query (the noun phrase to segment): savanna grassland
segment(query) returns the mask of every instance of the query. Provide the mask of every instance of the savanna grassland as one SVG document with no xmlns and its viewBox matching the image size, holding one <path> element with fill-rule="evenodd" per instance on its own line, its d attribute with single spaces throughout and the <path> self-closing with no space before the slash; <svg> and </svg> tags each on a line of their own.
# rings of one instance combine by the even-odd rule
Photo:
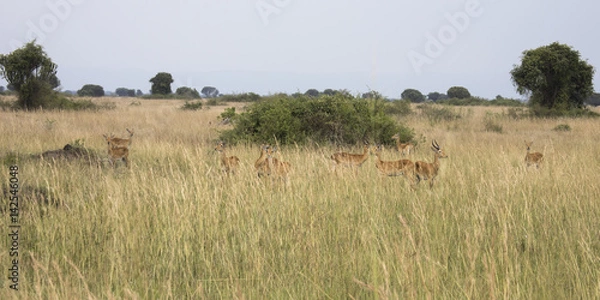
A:
<svg viewBox="0 0 600 300">
<path fill-rule="evenodd" d="M 258 145 L 237 145 L 227 148 L 227 155 L 239 156 L 241 164 L 238 174 L 223 177 L 215 144 L 220 132 L 228 127 L 216 125 L 224 105 L 198 111 L 183 111 L 179 100 L 139 100 L 140 105 L 131 105 L 133 99 L 97 100 L 118 102 L 115 109 L 95 112 L 42 111 L 34 112 L 0 112 L 0 157 L 3 161 L 0 181 L 5 189 L 9 182 L 9 160 L 18 157 L 20 191 L 19 292 L 9 288 L 10 255 L 8 196 L 4 193 L 0 223 L 5 236 L 0 258 L 3 282 L 0 299 L 486 299 L 599 299 L 600 291 L 600 119 L 513 119 L 501 107 L 450 108 L 462 116 L 458 120 L 433 122 L 419 114 L 419 110 L 400 120 L 425 138 L 410 157 L 415 160 L 432 161 L 431 140 L 436 139 L 449 157 L 441 160 L 440 173 L 432 189 L 423 181 L 413 190 L 405 177 L 379 177 L 372 155 L 358 171 L 340 170 L 332 173 L 330 155 L 339 149 L 331 145 L 279 148 L 280 158 L 291 163 L 293 170 L 288 185 L 280 180 L 258 179 L 253 165 L 260 152 Z M 135 130 L 129 155 L 132 166 L 111 168 L 106 161 L 106 144 L 101 135 L 112 133 L 126 138 L 126 127 Z M 49 161 L 30 156 L 62 147 L 68 143 L 82 144 L 100 154 L 100 163 Z M 540 169 L 525 167 L 525 140 L 534 140 L 532 150 L 544 153 L 545 159 Z M 382 159 L 397 160 L 401 155 L 387 147 Z M 566 123 L 571 130 L 558 132 L 553 128 Z M 360 145 L 343 150 L 360 153 Z M 490 121 L 497 129 L 485 131 Z"/>
</svg>

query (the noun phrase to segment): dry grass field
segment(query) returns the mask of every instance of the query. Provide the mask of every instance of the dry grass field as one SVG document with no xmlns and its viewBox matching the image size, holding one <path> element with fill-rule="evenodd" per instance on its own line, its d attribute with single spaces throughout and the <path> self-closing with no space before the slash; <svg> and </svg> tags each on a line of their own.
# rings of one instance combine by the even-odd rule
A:
<svg viewBox="0 0 600 300">
<path fill-rule="evenodd" d="M 18 156 L 20 204 L 18 253 L 19 291 L 10 290 L 9 270 L 12 266 L 8 193 L 3 193 L 0 223 L 5 239 L 0 254 L 3 282 L 0 299 L 479 299 L 600 299 L 600 120 L 586 119 L 515 120 L 506 116 L 506 108 L 452 108 L 464 117 L 433 124 L 416 112 L 402 121 L 427 139 L 408 158 L 432 162 L 431 139 L 436 139 L 449 158 L 440 159 L 440 172 L 432 189 L 426 181 L 412 189 L 405 177 L 380 177 L 372 155 L 359 170 L 332 170 L 331 154 L 338 150 L 330 144 L 319 147 L 280 147 L 277 158 L 292 163 L 289 185 L 278 179 L 258 179 L 253 165 L 260 153 L 259 145 L 238 145 L 227 148 L 227 154 L 241 158 L 238 173 L 223 177 L 215 144 L 220 131 L 227 128 L 216 124 L 223 105 L 199 111 L 181 111 L 182 100 L 138 100 L 142 105 L 131 105 L 133 99 L 99 99 L 118 102 L 115 110 L 92 112 L 0 112 L 0 157 L 3 161 L 0 181 L 6 192 L 10 179 L 8 157 Z M 45 160 L 30 156 L 76 142 L 102 155 L 99 164 Z M 127 138 L 126 128 L 135 130 L 129 154 L 131 168 L 118 163 L 115 169 L 107 164 L 105 133 Z M 534 141 L 531 149 L 545 155 L 541 168 L 525 167 L 526 141 Z M 390 147 L 381 154 L 384 160 L 398 160 L 402 156 Z M 502 131 L 486 131 L 485 120 L 492 118 Z M 552 130 L 559 124 L 569 124 L 570 131 Z M 360 153 L 360 144 L 343 150 Z"/>
</svg>

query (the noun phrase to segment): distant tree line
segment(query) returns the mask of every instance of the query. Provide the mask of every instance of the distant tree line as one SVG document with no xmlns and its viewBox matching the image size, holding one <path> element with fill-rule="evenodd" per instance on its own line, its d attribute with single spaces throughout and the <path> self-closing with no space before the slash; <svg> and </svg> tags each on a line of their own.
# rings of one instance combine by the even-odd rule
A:
<svg viewBox="0 0 600 300">
<path fill-rule="evenodd" d="M 552 44 L 523 52 L 520 65 L 516 65 L 509 73 L 518 93 L 527 96 L 529 108 L 536 116 L 588 115 L 584 105 L 600 105 L 600 95 L 594 92 L 592 81 L 595 70 L 587 61 L 581 59 L 579 52 L 564 44 L 552 43 Z M 0 93 L 14 93 L 18 96 L 17 107 L 27 110 L 31 109 L 73 106 L 71 100 L 65 98 L 66 92 L 59 93 L 60 81 L 57 76 L 57 65 L 53 63 L 41 47 L 33 41 L 8 54 L 0 54 L 0 76 L 8 82 L 7 87 L 0 87 Z M 172 93 L 173 76 L 167 72 L 159 72 L 148 81 L 151 83 L 150 98 L 165 98 L 192 99 L 208 98 L 207 105 L 216 104 L 220 101 L 257 101 L 262 97 L 253 93 L 234 95 L 222 95 L 215 86 L 204 86 L 200 92 L 193 88 L 182 86 Z M 452 86 L 445 93 L 431 92 L 426 95 L 414 88 L 405 89 L 400 95 L 402 100 L 417 103 L 429 101 L 454 105 L 487 105 L 492 102 L 507 105 L 516 105 L 520 101 L 499 96 L 489 101 L 480 97 L 473 97 L 467 88 L 460 86 Z M 347 90 L 326 89 L 322 91 L 312 88 L 303 93 L 297 92 L 290 96 L 296 98 L 302 97 L 317 98 L 321 96 L 351 95 Z M 83 97 L 101 97 L 106 95 L 103 87 L 96 84 L 86 84 L 75 93 Z M 116 89 L 115 94 L 122 97 L 144 96 L 141 91 L 121 87 Z M 388 100 L 376 91 L 369 91 L 359 96 L 364 99 L 375 99 Z"/>
</svg>

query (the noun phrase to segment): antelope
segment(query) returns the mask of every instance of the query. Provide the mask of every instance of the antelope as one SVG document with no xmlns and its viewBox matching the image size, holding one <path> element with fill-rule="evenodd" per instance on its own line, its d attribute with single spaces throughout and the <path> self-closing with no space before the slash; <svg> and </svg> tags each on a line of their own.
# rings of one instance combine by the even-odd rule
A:
<svg viewBox="0 0 600 300">
<path fill-rule="evenodd" d="M 220 158 L 223 172 L 227 174 L 227 175 L 230 173 L 235 174 L 236 171 L 239 165 L 239 161 L 240 161 L 238 157 L 234 156 L 227 157 L 227 156 L 225 152 L 225 143 L 221 141 L 220 141 L 215 148 L 216 151 L 220 152 L 221 156 Z"/>
<path fill-rule="evenodd" d="M 433 188 L 434 180 L 438 173 L 440 165 L 439 159 L 448 157 L 435 140 L 433 140 L 432 143 L 432 148 L 431 148 L 434 152 L 434 162 L 430 163 L 419 161 L 415 162 L 415 172 L 417 184 L 422 180 L 430 179 L 430 188 Z"/>
<path fill-rule="evenodd" d="M 538 152 L 531 152 L 530 154 L 530 148 L 533 142 L 534 141 L 529 142 L 525 141 L 525 143 L 527 147 L 527 151 L 525 159 L 528 168 L 531 164 L 534 164 L 538 169 L 540 164 L 543 160 L 543 154 Z"/>
<path fill-rule="evenodd" d="M 260 177 L 264 175 L 269 176 L 271 172 L 269 165 L 268 159 L 269 145 L 262 144 L 260 147 L 261 151 L 260 157 L 257 159 L 254 165 L 257 171 L 258 176 Z"/>
<path fill-rule="evenodd" d="M 268 157 L 268 161 L 267 159 L 269 169 L 272 171 L 278 176 L 282 178 L 287 182 L 288 178 L 288 175 L 291 170 L 291 165 L 289 162 L 285 162 L 277 159 L 278 158 L 273 157 L 274 153 L 278 151 L 276 147 L 269 147 L 267 153 Z"/>
<path fill-rule="evenodd" d="M 115 167 L 116 167 L 115 162 L 117 160 L 121 160 L 125 162 L 126 167 L 129 167 L 128 157 L 129 151 L 128 147 L 119 146 L 114 144 L 110 138 L 110 137 L 105 136 L 107 141 L 108 146 L 108 150 L 109 160 L 111 164 Z"/>
<path fill-rule="evenodd" d="M 108 136 L 107 135 L 103 135 L 107 141 L 111 141 L 109 142 L 113 144 L 113 147 L 129 147 L 131 144 L 132 139 L 134 132 L 133 130 L 126 129 L 129 134 L 130 134 L 129 138 L 125 139 L 123 138 L 117 138 L 112 135 Z"/>
<path fill-rule="evenodd" d="M 364 149 L 362 154 L 353 154 L 342 152 L 334 153 L 330 158 L 338 165 L 343 165 L 353 167 L 359 167 L 367 160 L 369 151 L 369 144 L 365 141 Z"/>
<path fill-rule="evenodd" d="M 398 133 L 393 136 L 392 135 L 392 139 L 396 140 L 396 147 L 397 151 L 401 152 L 403 156 L 408 155 L 410 155 L 410 152 L 414 151 L 414 144 L 410 143 L 411 142 L 405 143 L 401 143 L 400 136 Z"/>
<path fill-rule="evenodd" d="M 406 159 L 402 159 L 395 161 L 381 161 L 381 153 L 383 150 L 383 145 L 379 145 L 374 147 L 373 151 L 377 158 L 376 162 L 375 160 L 376 167 L 381 175 L 388 176 L 396 176 L 403 175 L 407 177 L 411 182 L 411 184 L 414 183 L 414 173 L 415 167 L 414 163 L 410 160 Z"/>
</svg>

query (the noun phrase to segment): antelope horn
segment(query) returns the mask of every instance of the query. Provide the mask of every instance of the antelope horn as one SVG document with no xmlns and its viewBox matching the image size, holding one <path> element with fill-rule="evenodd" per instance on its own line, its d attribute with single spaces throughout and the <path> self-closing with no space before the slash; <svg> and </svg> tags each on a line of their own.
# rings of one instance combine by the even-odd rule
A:
<svg viewBox="0 0 600 300">
<path fill-rule="evenodd" d="M 436 140 L 434 140 L 432 141 L 432 145 L 435 149 L 439 150 L 440 148 Z"/>
</svg>

